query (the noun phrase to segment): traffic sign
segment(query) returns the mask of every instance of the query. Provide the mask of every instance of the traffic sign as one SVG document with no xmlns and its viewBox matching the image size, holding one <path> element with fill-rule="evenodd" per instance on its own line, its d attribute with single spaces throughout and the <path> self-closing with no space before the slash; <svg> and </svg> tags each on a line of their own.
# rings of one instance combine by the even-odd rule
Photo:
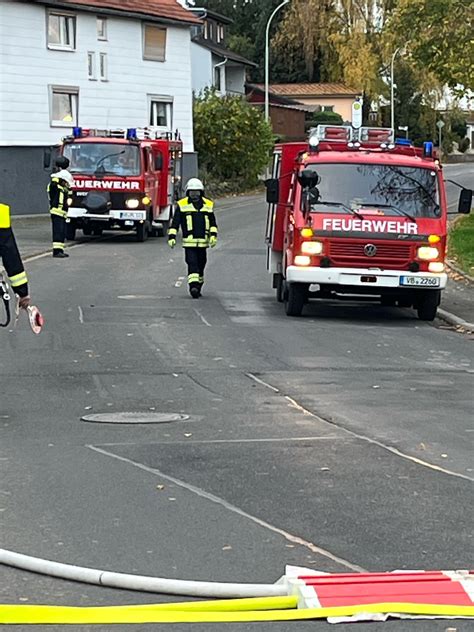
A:
<svg viewBox="0 0 474 632">
<path fill-rule="evenodd" d="M 440 128 L 440 130 L 445 126 L 445 122 L 441 120 L 439 120 L 436 124 L 439 130 Z"/>
</svg>

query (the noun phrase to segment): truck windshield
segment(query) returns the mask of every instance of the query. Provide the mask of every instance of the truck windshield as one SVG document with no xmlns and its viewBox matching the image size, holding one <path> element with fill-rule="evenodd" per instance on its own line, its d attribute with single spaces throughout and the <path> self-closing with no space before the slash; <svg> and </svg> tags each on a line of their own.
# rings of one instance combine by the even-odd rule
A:
<svg viewBox="0 0 474 632">
<path fill-rule="evenodd" d="M 310 195 L 311 211 L 321 213 L 342 213 L 354 211 L 367 215 L 371 210 L 384 215 L 406 215 L 412 218 L 433 218 L 441 216 L 436 172 L 431 169 L 390 165 L 358 164 L 314 164 L 306 167 L 317 172 L 321 179 L 318 185 L 319 198 L 317 202 L 314 195 Z"/>
<path fill-rule="evenodd" d="M 70 165 L 69 170 L 74 174 L 83 174 L 92 175 L 98 172 L 103 174 L 121 176 L 140 176 L 140 155 L 138 147 L 130 144 L 110 143 L 71 143 L 64 146 L 64 156 L 70 160 Z"/>
</svg>

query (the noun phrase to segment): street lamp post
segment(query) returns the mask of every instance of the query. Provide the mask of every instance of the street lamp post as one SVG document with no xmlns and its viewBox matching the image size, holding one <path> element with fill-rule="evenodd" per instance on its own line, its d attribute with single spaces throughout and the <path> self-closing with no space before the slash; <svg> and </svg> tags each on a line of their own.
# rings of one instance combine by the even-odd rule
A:
<svg viewBox="0 0 474 632">
<path fill-rule="evenodd" d="M 395 127 L 394 104 L 394 64 L 396 56 L 404 49 L 400 47 L 394 51 L 391 60 L 391 127 L 394 131 Z"/>
<path fill-rule="evenodd" d="M 269 55 L 270 41 L 269 43 L 270 35 L 270 29 L 272 21 L 275 16 L 284 6 L 290 2 L 290 0 L 284 0 L 273 12 L 269 18 L 266 26 L 265 47 L 265 119 L 268 123 L 269 119 Z"/>
</svg>

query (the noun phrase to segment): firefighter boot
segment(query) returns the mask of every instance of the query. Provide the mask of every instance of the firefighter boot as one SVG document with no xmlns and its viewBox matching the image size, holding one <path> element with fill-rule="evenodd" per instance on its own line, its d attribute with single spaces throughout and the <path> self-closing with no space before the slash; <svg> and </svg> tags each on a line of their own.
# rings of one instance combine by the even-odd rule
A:
<svg viewBox="0 0 474 632">
<path fill-rule="evenodd" d="M 192 283 L 189 288 L 190 294 L 193 299 L 197 299 L 201 296 L 201 292 L 199 286 L 200 285 L 196 283 Z"/>
<path fill-rule="evenodd" d="M 69 256 L 69 254 L 62 250 L 57 249 L 53 251 L 53 257 L 56 258 L 68 258 Z"/>
</svg>

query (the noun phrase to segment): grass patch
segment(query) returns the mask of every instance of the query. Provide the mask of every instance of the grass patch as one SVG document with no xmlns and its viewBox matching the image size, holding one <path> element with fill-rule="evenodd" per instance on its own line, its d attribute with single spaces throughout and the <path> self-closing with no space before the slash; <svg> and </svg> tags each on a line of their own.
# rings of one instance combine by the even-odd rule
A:
<svg viewBox="0 0 474 632">
<path fill-rule="evenodd" d="M 449 234 L 449 246 L 448 251 L 449 257 L 455 261 L 459 267 L 463 269 L 469 275 L 474 276 L 474 213 L 460 219 L 456 222 Z"/>
</svg>

